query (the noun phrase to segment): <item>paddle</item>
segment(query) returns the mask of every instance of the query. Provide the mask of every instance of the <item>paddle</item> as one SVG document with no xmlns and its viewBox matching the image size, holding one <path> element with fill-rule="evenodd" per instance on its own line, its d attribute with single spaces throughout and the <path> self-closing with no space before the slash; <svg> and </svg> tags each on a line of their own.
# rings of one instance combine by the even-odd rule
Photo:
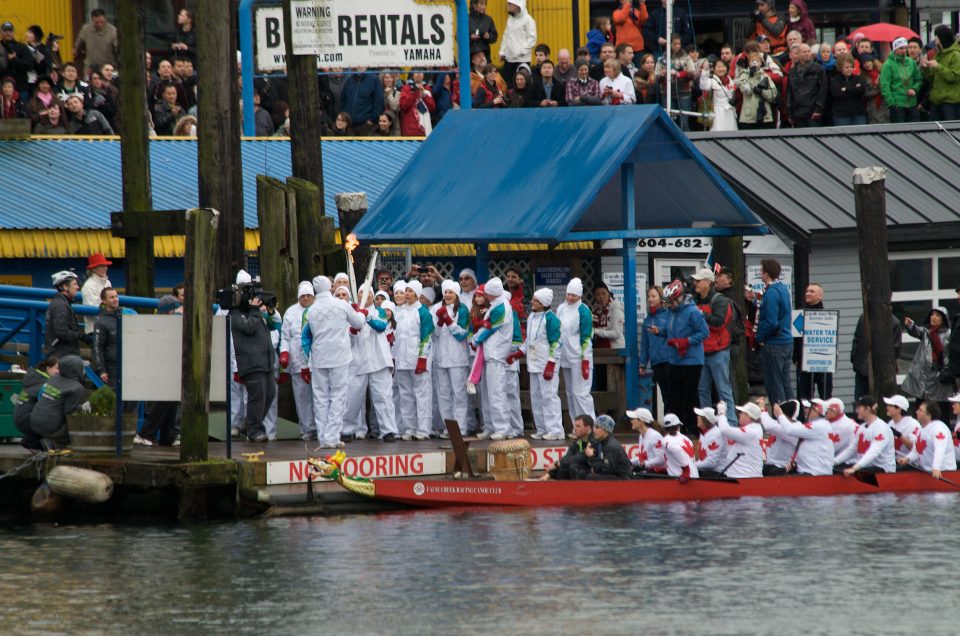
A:
<svg viewBox="0 0 960 636">
<path fill-rule="evenodd" d="M 862 471 L 858 471 L 853 473 L 853 475 L 857 480 L 869 485 L 876 487 L 880 487 L 876 474 Z"/>
<path fill-rule="evenodd" d="M 914 466 L 918 471 L 923 473 L 933 478 L 946 483 L 956 488 L 960 489 L 960 484 L 959 484 L 941 476 L 939 478 L 935 476 L 931 472 L 921 468 L 918 466 Z"/>
<path fill-rule="evenodd" d="M 633 477 L 636 479 L 652 479 L 675 480 L 679 478 L 661 473 L 634 473 Z M 734 478 L 724 477 L 697 477 L 690 480 L 705 481 L 738 484 L 739 480 Z"/>
<path fill-rule="evenodd" d="M 737 453 L 733 460 L 730 461 L 724 469 L 720 471 L 720 474 L 725 477 L 728 469 L 742 457 L 745 454 L 741 452 Z"/>
</svg>

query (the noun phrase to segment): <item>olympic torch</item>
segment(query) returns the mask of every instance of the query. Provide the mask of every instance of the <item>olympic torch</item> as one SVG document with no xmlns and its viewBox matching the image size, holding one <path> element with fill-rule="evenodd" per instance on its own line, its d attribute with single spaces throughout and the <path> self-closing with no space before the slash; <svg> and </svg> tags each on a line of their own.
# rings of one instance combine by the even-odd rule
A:
<svg viewBox="0 0 960 636">
<path fill-rule="evenodd" d="M 351 293 L 351 297 L 355 303 L 358 299 L 356 278 L 355 273 L 353 252 L 360 244 L 355 234 L 348 234 L 344 243 L 344 248 L 347 254 L 348 268 L 348 275 Z"/>
</svg>

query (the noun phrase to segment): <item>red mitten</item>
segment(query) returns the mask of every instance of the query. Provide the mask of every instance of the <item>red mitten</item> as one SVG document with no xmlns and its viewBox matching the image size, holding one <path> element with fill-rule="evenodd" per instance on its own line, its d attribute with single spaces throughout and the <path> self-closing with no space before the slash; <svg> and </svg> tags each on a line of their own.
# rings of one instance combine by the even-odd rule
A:
<svg viewBox="0 0 960 636">
<path fill-rule="evenodd" d="M 554 377 L 555 373 L 555 361 L 547 361 L 543 374 L 543 378 L 547 381 L 551 381 Z"/>
<path fill-rule="evenodd" d="M 235 372 L 233 376 L 233 381 L 236 383 L 241 384 L 245 384 L 244 380 L 240 376 L 239 372 Z"/>
<path fill-rule="evenodd" d="M 689 466 L 685 466 L 682 470 L 681 474 L 678 479 L 681 484 L 687 483 L 690 479 L 690 470 Z"/>
<path fill-rule="evenodd" d="M 351 327 L 349 329 L 350 334 L 353 335 L 357 335 L 359 332 L 359 330 L 355 328 Z"/>
<path fill-rule="evenodd" d="M 277 377 L 277 385 L 282 385 L 288 383 L 290 379 L 290 375 L 287 373 L 280 373 Z"/>
<path fill-rule="evenodd" d="M 442 326 L 448 324 L 449 315 L 447 311 L 445 306 L 442 305 L 438 308 L 437 313 L 438 323 Z"/>
<path fill-rule="evenodd" d="M 279 358 L 280 366 L 284 369 L 288 367 L 289 363 L 289 352 L 281 352 Z"/>
<path fill-rule="evenodd" d="M 689 338 L 676 338 L 674 339 L 669 339 L 667 342 L 668 346 L 671 346 L 677 349 L 678 353 L 681 357 L 684 357 L 689 347 Z"/>
<path fill-rule="evenodd" d="M 351 303 L 351 307 L 354 311 L 359 312 L 360 310 L 360 308 L 358 304 L 356 303 Z"/>
<path fill-rule="evenodd" d="M 483 327 L 483 320 L 479 318 L 471 319 L 471 324 L 475 333 Z"/>
<path fill-rule="evenodd" d="M 303 367 L 300 372 L 300 376 L 305 383 L 310 384 L 312 378 L 310 369 L 307 367 Z"/>
<path fill-rule="evenodd" d="M 359 308 L 355 310 L 366 317 L 370 314 L 366 308 Z"/>
<path fill-rule="evenodd" d="M 391 346 L 394 344 L 395 340 L 395 334 L 393 333 L 388 333 L 386 337 L 388 341 L 388 342 Z"/>
<path fill-rule="evenodd" d="M 492 323 L 488 320 L 483 320 L 481 327 L 488 329 L 492 328 Z"/>
<path fill-rule="evenodd" d="M 508 355 L 506 359 L 507 364 L 511 364 L 519 359 L 524 357 L 523 351 L 517 351 Z"/>
<path fill-rule="evenodd" d="M 427 359 L 424 357 L 419 357 L 417 363 L 415 373 L 418 375 L 427 372 Z"/>
<path fill-rule="evenodd" d="M 581 361 L 581 373 L 584 380 L 588 380 L 590 372 L 590 361 L 585 359 Z"/>
</svg>

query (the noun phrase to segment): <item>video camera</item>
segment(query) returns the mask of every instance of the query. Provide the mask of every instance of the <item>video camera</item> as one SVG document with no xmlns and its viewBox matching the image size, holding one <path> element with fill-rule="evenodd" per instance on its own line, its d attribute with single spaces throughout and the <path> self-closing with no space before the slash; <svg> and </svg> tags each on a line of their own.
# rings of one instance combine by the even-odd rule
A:
<svg viewBox="0 0 960 636">
<path fill-rule="evenodd" d="M 220 307 L 227 310 L 248 306 L 252 299 L 258 298 L 263 305 L 270 308 L 276 308 L 277 298 L 274 292 L 263 289 L 260 279 L 256 277 L 249 283 L 235 284 L 217 291 L 216 300 Z"/>
</svg>

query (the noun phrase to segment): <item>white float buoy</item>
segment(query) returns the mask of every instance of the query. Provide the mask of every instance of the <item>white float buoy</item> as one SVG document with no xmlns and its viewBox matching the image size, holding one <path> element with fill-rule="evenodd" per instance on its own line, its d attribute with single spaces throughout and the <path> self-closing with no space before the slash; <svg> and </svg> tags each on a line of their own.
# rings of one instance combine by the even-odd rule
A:
<svg viewBox="0 0 960 636">
<path fill-rule="evenodd" d="M 114 485 L 112 479 L 106 475 L 93 470 L 71 466 L 58 465 L 51 470 L 45 478 L 51 492 L 57 495 L 89 503 L 101 503 L 107 501 L 112 495 Z"/>
</svg>

